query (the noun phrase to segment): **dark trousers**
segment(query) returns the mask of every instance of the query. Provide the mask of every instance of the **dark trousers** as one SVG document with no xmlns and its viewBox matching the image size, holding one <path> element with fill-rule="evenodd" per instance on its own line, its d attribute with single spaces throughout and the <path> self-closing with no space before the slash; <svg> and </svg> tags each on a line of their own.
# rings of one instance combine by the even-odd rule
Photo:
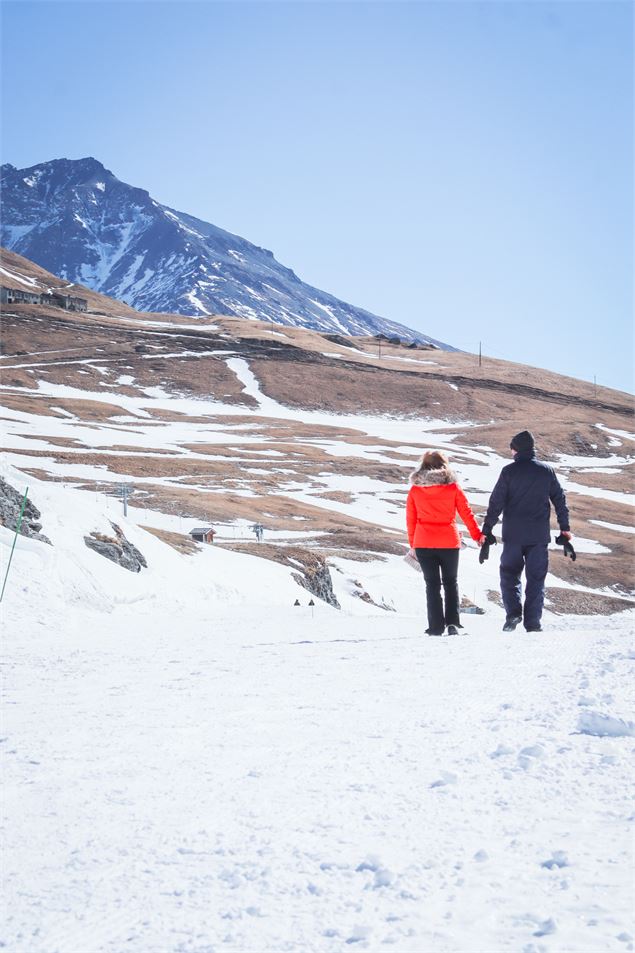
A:
<svg viewBox="0 0 635 953">
<path fill-rule="evenodd" d="M 428 624 L 429 630 L 434 633 L 442 633 L 446 625 L 459 625 L 459 597 L 457 576 L 458 572 L 459 548 L 416 548 L 415 552 L 424 576 L 426 588 Z M 441 595 L 441 585 L 443 585 L 444 601 Z"/>
<path fill-rule="evenodd" d="M 540 624 L 543 609 L 545 589 L 544 583 L 548 568 L 548 551 L 547 544 L 522 545 L 504 542 L 500 565 L 500 578 L 502 598 L 507 616 L 523 617 L 526 628 Z M 524 612 L 522 605 L 521 575 L 524 569 L 526 578 Z"/>
</svg>

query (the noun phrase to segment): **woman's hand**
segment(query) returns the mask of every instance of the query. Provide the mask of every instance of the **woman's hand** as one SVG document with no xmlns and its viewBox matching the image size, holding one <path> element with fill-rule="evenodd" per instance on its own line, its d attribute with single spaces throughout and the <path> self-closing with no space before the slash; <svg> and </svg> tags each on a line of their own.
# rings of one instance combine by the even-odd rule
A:
<svg viewBox="0 0 635 953">
<path fill-rule="evenodd" d="M 479 547 L 483 546 L 486 541 L 486 537 L 482 532 L 478 541 L 478 545 Z"/>
</svg>

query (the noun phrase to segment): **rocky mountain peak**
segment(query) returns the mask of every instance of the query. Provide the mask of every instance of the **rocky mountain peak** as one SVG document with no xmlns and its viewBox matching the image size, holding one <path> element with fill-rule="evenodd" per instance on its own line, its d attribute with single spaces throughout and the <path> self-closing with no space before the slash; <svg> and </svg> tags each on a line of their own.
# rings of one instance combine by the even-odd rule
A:
<svg viewBox="0 0 635 953">
<path fill-rule="evenodd" d="M 60 158 L 21 170 L 9 165 L 2 168 L 3 214 L 1 244 L 68 280 L 119 299 L 140 310 L 199 316 L 221 314 L 335 333 L 359 335 L 380 333 L 455 350 L 418 332 L 354 306 L 302 282 L 291 269 L 280 264 L 271 252 L 212 224 L 158 202 L 147 191 L 121 181 L 97 159 L 91 156 L 75 160 Z"/>
</svg>

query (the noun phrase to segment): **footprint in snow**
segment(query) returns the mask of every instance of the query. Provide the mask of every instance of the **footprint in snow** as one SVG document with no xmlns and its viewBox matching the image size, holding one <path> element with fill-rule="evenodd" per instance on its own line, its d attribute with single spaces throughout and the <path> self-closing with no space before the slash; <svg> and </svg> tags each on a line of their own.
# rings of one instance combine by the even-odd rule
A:
<svg viewBox="0 0 635 953">
<path fill-rule="evenodd" d="M 635 737 L 635 723 L 623 719 L 593 711 L 582 711 L 579 716 L 577 726 L 578 733 L 601 737 Z"/>
<path fill-rule="evenodd" d="M 352 928 L 351 935 L 344 941 L 349 945 L 364 941 L 364 940 L 368 939 L 371 933 L 371 928 L 366 926 L 357 926 L 357 925 Z"/>
<path fill-rule="evenodd" d="M 524 770 L 528 770 L 545 757 L 545 750 L 541 745 L 537 744 L 536 745 L 528 746 L 519 751 L 517 760 L 520 767 Z"/>
<path fill-rule="evenodd" d="M 457 775 L 450 772 L 444 771 L 440 771 L 441 778 L 431 783 L 430 788 L 437 788 L 442 787 L 453 784 L 456 784 L 458 779 Z"/>
<path fill-rule="evenodd" d="M 378 856 L 373 854 L 367 854 L 366 856 L 355 869 L 358 872 L 369 871 L 374 873 L 381 868 L 381 862 Z"/>
<path fill-rule="evenodd" d="M 537 930 L 533 934 L 534 936 L 539 937 L 550 935 L 556 932 L 556 921 L 552 918 L 548 918 L 548 919 L 540 923 Z"/>
<path fill-rule="evenodd" d="M 604 765 L 615 765 L 619 763 L 619 757 L 615 755 L 605 754 L 600 758 L 600 763 Z"/>
<path fill-rule="evenodd" d="M 543 746 L 539 744 L 535 744 L 537 745 L 527 746 L 520 750 L 519 755 L 533 758 L 542 759 L 545 755 L 545 750 Z"/>
<path fill-rule="evenodd" d="M 394 876 L 391 871 L 385 868 L 380 868 L 375 874 L 373 886 L 373 889 L 390 886 L 393 882 Z"/>
<path fill-rule="evenodd" d="M 497 747 L 494 751 L 490 753 L 489 757 L 492 759 L 503 757 L 514 753 L 513 749 L 501 743 Z"/>
<path fill-rule="evenodd" d="M 370 854 L 355 868 L 357 873 L 366 871 L 374 873 L 374 880 L 372 886 L 373 889 L 389 886 L 394 882 L 395 878 L 393 873 L 388 869 L 382 865 L 380 859 L 375 855 Z"/>
<path fill-rule="evenodd" d="M 548 869 L 561 868 L 570 866 L 566 853 L 563 851 L 559 850 L 553 852 L 551 858 L 542 862 L 540 867 Z"/>
<path fill-rule="evenodd" d="M 597 699 L 592 696 L 580 696 L 580 697 L 577 703 L 578 707 L 589 707 L 597 703 Z"/>
</svg>

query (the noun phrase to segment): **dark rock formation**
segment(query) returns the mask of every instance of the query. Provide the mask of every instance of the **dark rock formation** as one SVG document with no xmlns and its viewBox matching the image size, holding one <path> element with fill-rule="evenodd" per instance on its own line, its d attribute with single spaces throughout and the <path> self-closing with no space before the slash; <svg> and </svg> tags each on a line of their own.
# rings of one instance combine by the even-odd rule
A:
<svg viewBox="0 0 635 953">
<path fill-rule="evenodd" d="M 278 545 L 265 542 L 241 542 L 225 542 L 218 544 L 220 548 L 225 548 L 237 552 L 245 553 L 276 562 L 293 570 L 292 578 L 307 591 L 336 608 L 341 608 L 334 592 L 330 571 L 324 558 L 313 551 L 299 546 Z"/>
<path fill-rule="evenodd" d="M 100 533 L 94 532 L 84 538 L 85 544 L 91 549 L 114 562 L 123 568 L 133 572 L 140 572 L 142 567 L 148 567 L 145 557 L 134 545 L 129 542 L 118 525 L 111 523 L 116 537 L 110 537 Z"/>
<path fill-rule="evenodd" d="M 387 611 L 396 611 L 394 605 L 387 603 L 382 596 L 381 602 L 375 601 L 365 589 L 364 591 L 362 584 L 358 580 L 354 580 L 353 584 L 355 588 L 351 591 L 352 595 L 369 604 Z"/>
<path fill-rule="evenodd" d="M 580 433 L 576 431 L 572 436 L 573 450 L 575 454 L 582 456 L 608 456 L 607 452 L 602 452 L 597 445 L 593 444 Z"/>
<path fill-rule="evenodd" d="M 342 346 L 347 347 L 351 347 L 351 343 L 350 339 L 341 335 L 335 334 L 323 334 L 324 338 L 330 342 Z"/>
<path fill-rule="evenodd" d="M 296 582 L 312 594 L 332 606 L 339 609 L 340 605 L 335 595 L 329 569 L 323 558 L 312 553 L 310 558 L 306 558 L 302 572 L 293 572 L 292 576 Z"/>
<path fill-rule="evenodd" d="M 485 614 L 485 610 L 478 606 L 471 600 L 466 595 L 461 596 L 460 609 L 461 613 L 481 615 Z"/>
<path fill-rule="evenodd" d="M 15 531 L 23 501 L 23 495 L 0 477 L 0 523 L 10 529 Z M 39 510 L 28 497 L 25 507 L 20 530 L 21 535 L 39 540 L 50 544 L 50 540 L 40 532 L 42 525 L 39 521 L 41 514 Z"/>
</svg>

